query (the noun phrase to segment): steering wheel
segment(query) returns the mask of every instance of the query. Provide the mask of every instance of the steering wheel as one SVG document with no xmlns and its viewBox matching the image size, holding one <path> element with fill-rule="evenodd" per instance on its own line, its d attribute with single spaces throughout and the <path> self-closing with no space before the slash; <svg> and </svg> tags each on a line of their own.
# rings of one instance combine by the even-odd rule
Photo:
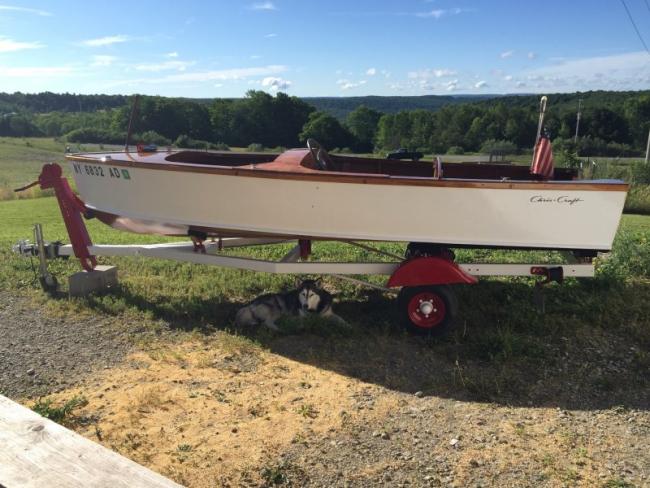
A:
<svg viewBox="0 0 650 488">
<path fill-rule="evenodd" d="M 315 162 L 319 169 L 324 171 L 330 169 L 332 166 L 332 162 L 331 158 L 325 149 L 321 146 L 319 142 L 312 138 L 308 138 L 307 141 L 307 146 Z"/>
</svg>

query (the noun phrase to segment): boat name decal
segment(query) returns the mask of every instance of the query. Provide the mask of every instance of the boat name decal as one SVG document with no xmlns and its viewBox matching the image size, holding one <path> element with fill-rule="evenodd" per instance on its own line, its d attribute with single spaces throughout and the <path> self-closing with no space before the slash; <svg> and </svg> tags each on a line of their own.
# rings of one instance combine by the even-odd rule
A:
<svg viewBox="0 0 650 488">
<path fill-rule="evenodd" d="M 130 180 L 131 178 L 128 170 L 112 167 L 108 167 L 106 172 L 104 166 L 73 163 L 74 172 L 78 174 L 85 174 L 90 176 L 107 177 L 117 179 Z"/>
<path fill-rule="evenodd" d="M 530 198 L 530 203 L 552 203 L 567 204 L 571 206 L 584 201 L 584 200 L 578 197 L 573 197 L 565 195 L 560 196 L 556 197 L 545 197 L 541 195 L 535 195 Z"/>
</svg>

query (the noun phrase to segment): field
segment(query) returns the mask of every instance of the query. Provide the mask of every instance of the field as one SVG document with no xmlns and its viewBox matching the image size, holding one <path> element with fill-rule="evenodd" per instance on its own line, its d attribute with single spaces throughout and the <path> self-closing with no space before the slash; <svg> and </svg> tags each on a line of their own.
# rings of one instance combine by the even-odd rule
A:
<svg viewBox="0 0 650 488">
<path fill-rule="evenodd" d="M 101 260 L 119 266 L 120 286 L 108 293 L 83 299 L 50 298 L 39 291 L 30 260 L 11 255 L 11 244 L 30 235 L 33 222 L 43 223 L 47 240 L 68 240 L 53 197 L 0 201 L 0 327 L 11 333 L 0 333 L 0 361 L 10 366 L 0 371 L 0 392 L 50 415 L 88 437 L 188 486 L 400 486 L 646 486 L 650 480 L 650 388 L 650 217 L 625 214 L 611 255 L 600 259 L 595 280 L 572 280 L 545 288 L 546 313 L 538 312 L 531 279 L 487 279 L 474 286 L 457 288 L 461 309 L 457 327 L 447 338 L 425 339 L 408 336 L 397 325 L 390 296 L 326 277 L 324 286 L 336 296 L 336 312 L 352 324 L 351 332 L 322 321 L 282 321 L 282 333 L 234 329 L 232 320 L 238 307 L 259 294 L 290 288 L 293 278 L 138 258 Z M 0 169 L 9 186 L 34 179 L 40 166 L 8 165 L 18 157 L 51 157 L 57 147 L 0 142 Z M 557 253 L 461 251 L 458 261 L 559 260 Z M 96 243 L 158 242 L 159 238 L 120 233 L 93 221 L 86 222 Z M 320 257 L 360 258 L 365 251 L 343 249 L 340 245 L 317 243 L 314 250 Z M 51 269 L 61 280 L 79 268 L 75 260 L 51 262 Z M 246 252 L 257 257 L 276 257 L 287 249 L 267 247 Z M 394 244 L 385 248 L 400 254 L 405 246 Z M 10 146 L 13 156 L 6 156 L 3 144 Z"/>
</svg>

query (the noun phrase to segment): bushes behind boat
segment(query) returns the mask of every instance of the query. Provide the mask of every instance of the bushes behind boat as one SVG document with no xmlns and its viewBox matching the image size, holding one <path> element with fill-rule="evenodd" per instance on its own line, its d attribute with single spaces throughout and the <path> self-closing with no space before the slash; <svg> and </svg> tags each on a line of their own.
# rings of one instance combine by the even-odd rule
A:
<svg viewBox="0 0 650 488">
<path fill-rule="evenodd" d="M 174 143 L 176 147 L 187 149 L 193 149 L 229 151 L 230 149 L 228 145 L 222 142 L 214 143 L 208 141 L 190 138 L 188 135 L 183 134 L 183 135 L 178 136 Z"/>
</svg>

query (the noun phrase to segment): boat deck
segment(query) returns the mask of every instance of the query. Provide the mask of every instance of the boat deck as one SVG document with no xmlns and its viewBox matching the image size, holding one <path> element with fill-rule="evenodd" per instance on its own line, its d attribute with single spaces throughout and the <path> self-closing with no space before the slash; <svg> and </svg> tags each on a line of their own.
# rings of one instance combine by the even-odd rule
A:
<svg viewBox="0 0 650 488">
<path fill-rule="evenodd" d="M 308 149 L 292 149 L 280 154 L 274 153 L 244 153 L 186 150 L 169 152 L 165 151 L 149 152 L 112 152 L 88 153 L 69 155 L 73 159 L 78 158 L 102 160 L 130 161 L 137 164 L 174 165 L 201 167 L 252 169 L 290 173 L 328 173 L 398 177 L 433 178 L 436 164 L 432 161 L 405 161 L 344 155 L 330 155 L 331 167 L 326 170 L 318 169 Z M 536 177 L 530 174 L 528 166 L 504 163 L 464 162 L 442 162 L 442 172 L 445 179 L 480 180 L 496 180 L 535 181 Z M 553 181 L 575 181 L 577 176 L 577 170 L 556 167 Z"/>
</svg>

